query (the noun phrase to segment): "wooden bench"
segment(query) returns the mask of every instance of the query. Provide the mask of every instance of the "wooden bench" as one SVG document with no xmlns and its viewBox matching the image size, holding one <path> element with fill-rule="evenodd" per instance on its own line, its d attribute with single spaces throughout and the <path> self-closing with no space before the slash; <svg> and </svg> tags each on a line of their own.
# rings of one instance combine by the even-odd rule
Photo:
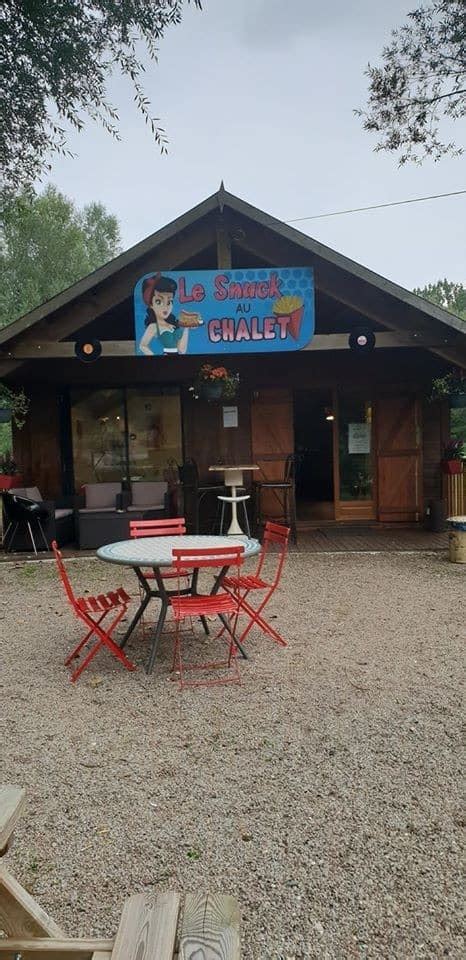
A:
<svg viewBox="0 0 466 960">
<path fill-rule="evenodd" d="M 0 865 L 0 929 L 6 936 L 0 939 L 0 960 L 175 960 L 240 960 L 239 910 L 237 902 L 233 897 L 219 894 L 187 894 L 183 906 L 179 895 L 172 891 L 153 896 L 139 893 L 129 898 L 124 905 L 115 939 L 69 939 L 1 863 Z M 0 786 L 0 850 L 5 853 L 13 831 L 25 802 L 25 791 L 17 786 Z"/>
</svg>

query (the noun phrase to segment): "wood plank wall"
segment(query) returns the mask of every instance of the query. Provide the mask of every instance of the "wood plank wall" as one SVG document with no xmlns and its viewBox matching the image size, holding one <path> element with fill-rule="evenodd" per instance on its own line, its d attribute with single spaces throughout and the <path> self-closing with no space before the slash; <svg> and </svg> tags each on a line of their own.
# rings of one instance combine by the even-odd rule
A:
<svg viewBox="0 0 466 960">
<path fill-rule="evenodd" d="M 423 405 L 423 485 L 424 501 L 426 505 L 429 500 L 440 498 L 446 494 L 442 489 L 442 476 L 440 472 L 440 460 L 443 452 L 443 448 L 449 435 L 449 409 L 446 401 L 439 401 L 432 403 L 426 400 Z"/>
<path fill-rule="evenodd" d="M 26 485 L 37 486 L 44 498 L 54 498 L 61 494 L 61 463 L 58 392 L 45 386 L 40 388 L 28 389 L 28 395 L 30 399 L 30 408 L 25 425 L 20 431 L 13 426 L 13 442 L 14 456 Z"/>
</svg>

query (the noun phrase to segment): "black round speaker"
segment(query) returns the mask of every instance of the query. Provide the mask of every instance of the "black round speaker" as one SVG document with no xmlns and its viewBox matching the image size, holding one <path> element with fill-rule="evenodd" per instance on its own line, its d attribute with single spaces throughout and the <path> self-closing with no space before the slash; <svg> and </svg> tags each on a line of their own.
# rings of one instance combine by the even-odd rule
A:
<svg viewBox="0 0 466 960">
<path fill-rule="evenodd" d="M 102 351 L 102 346 L 100 341 L 96 339 L 81 339 L 75 343 L 75 354 L 77 358 L 83 362 L 87 362 L 87 363 L 96 361 L 101 355 Z"/>
<path fill-rule="evenodd" d="M 371 352 L 374 349 L 376 340 L 375 335 L 369 327 L 362 325 L 354 328 L 349 337 L 349 345 L 350 349 L 363 353 Z"/>
</svg>

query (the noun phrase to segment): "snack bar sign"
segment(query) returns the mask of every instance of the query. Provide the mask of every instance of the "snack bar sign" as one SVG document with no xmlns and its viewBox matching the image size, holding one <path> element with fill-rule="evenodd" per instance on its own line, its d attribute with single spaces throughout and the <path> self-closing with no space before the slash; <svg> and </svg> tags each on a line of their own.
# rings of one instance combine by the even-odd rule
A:
<svg viewBox="0 0 466 960">
<path fill-rule="evenodd" d="M 311 341 L 314 331 L 314 282 L 312 269 L 307 267 L 203 271 L 166 271 L 147 274 L 137 282 L 134 293 L 136 355 L 187 354 L 222 354 L 294 351 L 302 349 Z"/>
</svg>

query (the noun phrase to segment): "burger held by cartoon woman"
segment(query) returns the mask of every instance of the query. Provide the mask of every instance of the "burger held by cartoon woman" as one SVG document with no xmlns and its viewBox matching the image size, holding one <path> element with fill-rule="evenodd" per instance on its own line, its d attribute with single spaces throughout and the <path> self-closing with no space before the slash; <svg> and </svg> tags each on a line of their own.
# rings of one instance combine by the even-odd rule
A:
<svg viewBox="0 0 466 960">
<path fill-rule="evenodd" d="M 176 281 L 159 273 L 145 279 L 142 286 L 142 297 L 147 309 L 145 320 L 145 330 L 139 345 L 141 352 L 150 356 L 161 351 L 153 349 L 154 341 L 159 343 L 162 354 L 185 354 L 188 346 L 189 330 L 202 324 L 200 313 L 192 313 L 182 310 L 177 319 L 172 311 L 177 287 Z"/>
</svg>

